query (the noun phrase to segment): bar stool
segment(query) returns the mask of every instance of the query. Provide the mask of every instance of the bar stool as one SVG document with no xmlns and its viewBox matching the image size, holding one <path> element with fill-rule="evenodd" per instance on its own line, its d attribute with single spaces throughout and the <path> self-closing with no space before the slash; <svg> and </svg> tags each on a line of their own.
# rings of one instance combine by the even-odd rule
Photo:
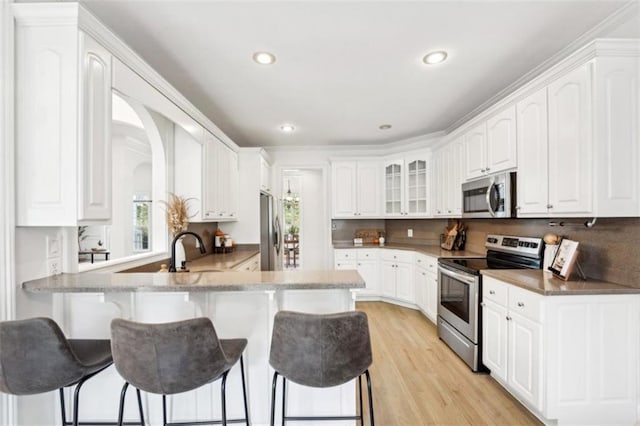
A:
<svg viewBox="0 0 640 426">
<path fill-rule="evenodd" d="M 368 369 L 372 363 L 372 355 L 367 316 L 364 312 L 358 311 L 321 315 L 287 311 L 281 311 L 275 314 L 270 353 L 270 364 L 275 370 L 272 383 L 271 426 L 275 423 L 275 400 L 278 375 L 282 375 L 282 425 L 286 420 L 297 421 L 326 420 L 359 420 L 363 422 L 362 384 L 362 375 L 366 375 L 369 403 L 370 423 L 374 426 L 374 415 L 370 376 Z M 290 380 L 298 384 L 311 387 L 322 388 L 344 384 L 358 377 L 360 416 L 310 417 L 286 416 L 286 381 Z"/>
<path fill-rule="evenodd" d="M 79 425 L 91 423 L 79 423 L 78 418 L 80 389 L 87 380 L 110 366 L 112 362 L 110 343 L 108 339 L 96 340 L 66 339 L 60 327 L 52 319 L 39 317 L 30 319 L 0 322 L 0 392 L 16 395 L 32 395 L 59 389 L 62 421 L 62 425 Z M 75 385 L 72 422 L 68 422 L 65 414 L 64 387 Z"/>
<path fill-rule="evenodd" d="M 222 410 L 222 420 L 200 421 L 192 424 L 233 423 L 244 422 L 249 425 L 249 417 L 243 361 L 243 353 L 247 343 L 247 339 L 219 339 L 210 319 L 202 317 L 181 321 L 158 324 L 148 324 L 119 319 L 112 320 L 111 326 L 113 359 L 116 369 L 126 381 L 122 389 L 119 412 L 119 422 L 122 421 L 126 391 L 129 384 L 146 392 L 162 395 L 163 407 L 163 425 L 168 426 L 174 424 L 189 424 L 184 422 L 172 423 L 167 422 L 166 396 L 192 390 L 221 378 Z M 228 372 L 240 360 L 245 415 L 244 419 L 226 420 L 226 381 Z M 140 421 L 144 423 L 142 412 Z"/>
</svg>

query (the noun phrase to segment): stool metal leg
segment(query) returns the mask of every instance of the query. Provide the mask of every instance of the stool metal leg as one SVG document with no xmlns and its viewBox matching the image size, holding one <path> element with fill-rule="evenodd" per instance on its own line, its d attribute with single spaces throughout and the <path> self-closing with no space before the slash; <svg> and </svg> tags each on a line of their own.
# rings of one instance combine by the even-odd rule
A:
<svg viewBox="0 0 640 426">
<path fill-rule="evenodd" d="M 375 426 L 374 418 L 373 399 L 372 392 L 370 375 L 368 369 L 365 372 L 367 383 L 368 392 L 369 404 L 370 418 L 370 422 L 371 426 Z"/>
<path fill-rule="evenodd" d="M 62 426 L 66 426 L 67 425 L 66 416 L 66 411 L 64 397 L 64 390 L 65 389 L 61 388 L 59 389 L 60 397 L 61 412 L 62 422 Z"/>
<path fill-rule="evenodd" d="M 359 376 L 358 377 L 358 383 L 359 403 L 359 414 L 362 426 L 364 423 L 363 407 L 362 388 L 362 375 L 361 375 Z"/>
<path fill-rule="evenodd" d="M 162 395 L 163 413 L 163 426 L 167 426 L 167 420 L 166 401 L 166 395 Z"/>
<path fill-rule="evenodd" d="M 243 396 L 244 401 L 245 417 L 247 426 L 250 426 L 249 413 L 247 395 L 246 389 L 245 376 L 244 364 L 243 360 L 243 356 L 242 354 L 240 358 L 241 376 L 242 380 Z"/>
<path fill-rule="evenodd" d="M 226 418 L 226 381 L 228 373 L 228 369 L 223 375 L 222 377 L 221 386 L 221 393 L 222 405 L 221 409 L 222 413 L 222 426 L 226 426 L 227 423 Z"/>
<path fill-rule="evenodd" d="M 272 388 L 271 407 L 271 411 L 270 426 L 274 426 L 275 418 L 275 403 L 276 395 L 277 383 L 278 373 L 274 372 L 272 383 Z"/>
<path fill-rule="evenodd" d="M 140 390 L 136 388 L 138 404 L 139 411 L 140 417 L 141 426 L 144 426 L 145 424 L 144 413 L 142 403 L 141 394 Z"/>
<path fill-rule="evenodd" d="M 285 424 L 286 414 L 286 379 L 283 375 L 282 380 L 282 426 L 286 425 Z"/>
<path fill-rule="evenodd" d="M 125 381 L 125 382 L 122 388 L 121 393 L 119 407 L 118 422 L 118 426 L 122 426 L 123 424 L 123 418 L 124 410 L 125 398 L 127 390 L 129 383 Z"/>
</svg>

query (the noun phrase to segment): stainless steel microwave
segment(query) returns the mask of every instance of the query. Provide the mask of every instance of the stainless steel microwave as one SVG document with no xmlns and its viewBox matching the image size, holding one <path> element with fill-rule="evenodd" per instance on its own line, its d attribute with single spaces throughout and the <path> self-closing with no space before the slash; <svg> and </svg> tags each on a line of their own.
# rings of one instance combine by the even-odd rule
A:
<svg viewBox="0 0 640 426">
<path fill-rule="evenodd" d="M 486 177 L 462 184 L 462 217 L 473 218 L 507 218 L 516 216 L 516 172 L 507 172 Z"/>
</svg>

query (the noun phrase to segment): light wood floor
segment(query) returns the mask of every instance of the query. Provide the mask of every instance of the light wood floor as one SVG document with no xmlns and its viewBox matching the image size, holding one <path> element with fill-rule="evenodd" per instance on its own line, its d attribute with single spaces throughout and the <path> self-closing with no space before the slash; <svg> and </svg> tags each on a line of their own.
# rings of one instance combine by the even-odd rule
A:
<svg viewBox="0 0 640 426">
<path fill-rule="evenodd" d="M 374 413 L 376 424 L 386 426 L 391 425 L 468 424 L 537 425 L 542 424 L 487 374 L 474 374 L 437 336 L 436 326 L 417 311 L 381 302 L 358 302 L 357 309 L 367 312 L 372 342 L 373 364 L 370 370 L 373 387 Z M 365 395 L 365 412 L 368 405 Z M 363 393 L 366 393 L 363 380 Z"/>
</svg>

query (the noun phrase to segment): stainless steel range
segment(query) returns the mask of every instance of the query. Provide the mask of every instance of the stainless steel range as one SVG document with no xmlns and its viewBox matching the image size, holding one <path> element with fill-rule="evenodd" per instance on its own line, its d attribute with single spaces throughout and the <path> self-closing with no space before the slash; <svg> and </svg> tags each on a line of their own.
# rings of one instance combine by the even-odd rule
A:
<svg viewBox="0 0 640 426">
<path fill-rule="evenodd" d="M 440 259 L 438 269 L 439 296 L 438 313 L 438 336 L 449 346 L 475 371 L 483 370 L 482 359 L 481 324 L 482 281 L 480 271 L 484 269 L 542 269 L 543 242 L 541 238 L 496 235 L 488 235 L 485 244 L 487 252 L 486 258 L 468 258 Z"/>
</svg>

